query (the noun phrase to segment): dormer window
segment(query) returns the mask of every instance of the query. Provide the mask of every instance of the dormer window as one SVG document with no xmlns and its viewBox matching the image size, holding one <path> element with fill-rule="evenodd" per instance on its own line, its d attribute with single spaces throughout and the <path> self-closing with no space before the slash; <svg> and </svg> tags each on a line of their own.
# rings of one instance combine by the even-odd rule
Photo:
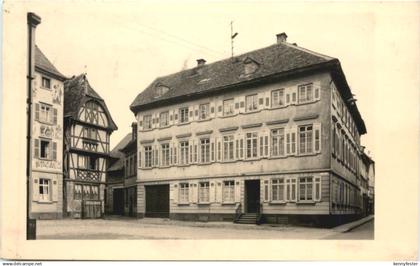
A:
<svg viewBox="0 0 420 266">
<path fill-rule="evenodd" d="M 169 88 L 163 85 L 158 85 L 155 89 L 155 98 L 161 97 L 162 95 L 166 94 L 169 90 Z"/>
<path fill-rule="evenodd" d="M 256 61 L 249 57 L 248 57 L 243 61 L 244 65 L 244 75 L 246 76 L 252 74 L 258 70 L 260 64 Z"/>
</svg>

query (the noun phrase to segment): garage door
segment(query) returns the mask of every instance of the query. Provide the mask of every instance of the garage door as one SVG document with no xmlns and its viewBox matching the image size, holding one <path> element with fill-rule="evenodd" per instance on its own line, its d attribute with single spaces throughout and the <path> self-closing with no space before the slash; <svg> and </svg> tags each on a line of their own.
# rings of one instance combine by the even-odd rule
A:
<svg viewBox="0 0 420 266">
<path fill-rule="evenodd" d="M 146 217 L 169 217 L 169 185 L 157 185 L 153 186 L 145 186 L 146 194 Z"/>
</svg>

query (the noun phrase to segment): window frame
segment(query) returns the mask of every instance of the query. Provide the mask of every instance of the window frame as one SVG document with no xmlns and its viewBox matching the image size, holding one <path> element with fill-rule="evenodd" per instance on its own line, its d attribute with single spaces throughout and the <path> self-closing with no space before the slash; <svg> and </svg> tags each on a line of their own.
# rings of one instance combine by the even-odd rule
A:
<svg viewBox="0 0 420 266">
<path fill-rule="evenodd" d="M 235 109 L 234 98 L 230 98 L 232 99 L 227 99 L 223 101 L 223 116 L 231 116 L 235 114 Z"/>
<path fill-rule="evenodd" d="M 298 86 L 298 103 L 300 104 L 307 103 L 315 101 L 315 89 L 313 83 L 306 83 L 308 84 L 303 84 Z M 310 91 L 310 95 L 309 96 L 308 91 Z M 308 90 L 309 89 L 311 90 Z"/>
<path fill-rule="evenodd" d="M 199 182 L 198 189 L 198 203 L 201 204 L 209 204 L 210 202 L 210 182 L 206 181 L 202 181 L 204 182 Z M 206 197 L 205 199 L 204 197 L 205 195 Z M 204 193 L 204 195 L 201 194 Z M 202 199 L 203 196 L 204 199 Z"/>
<path fill-rule="evenodd" d="M 179 149 L 180 153 L 179 164 L 182 165 L 188 165 L 189 163 L 189 142 L 188 140 L 184 140 L 179 142 Z"/>
<path fill-rule="evenodd" d="M 51 202 L 52 200 L 52 188 L 51 179 L 42 177 L 43 178 L 39 178 L 38 189 L 38 195 L 39 193 L 38 200 L 41 202 Z M 44 193 L 44 191 L 46 188 L 47 193 Z M 45 183 L 46 181 L 46 185 Z M 45 195 L 47 196 L 44 196 Z"/>
<path fill-rule="evenodd" d="M 181 124 L 190 122 L 189 121 L 189 108 L 187 107 L 183 107 L 179 108 L 179 123 Z"/>
<path fill-rule="evenodd" d="M 245 112 L 254 112 L 258 110 L 258 105 L 259 107 L 258 100 L 258 94 L 250 94 L 252 95 L 247 95 L 245 98 Z M 252 105 L 250 105 L 249 99 L 253 100 L 251 101 Z M 251 106 L 253 108 L 248 108 Z"/>
<path fill-rule="evenodd" d="M 270 181 L 271 191 L 270 195 L 271 199 L 271 202 L 276 203 L 282 203 L 286 202 L 286 183 L 285 178 L 281 177 L 277 178 L 272 178 Z M 276 189 L 276 196 L 280 196 L 283 198 L 274 198 L 275 192 Z"/>
<path fill-rule="evenodd" d="M 52 141 L 48 139 L 40 138 L 39 141 L 39 158 L 37 159 L 46 160 L 52 160 L 53 154 L 52 145 Z M 43 146 L 42 144 L 43 142 L 48 144 L 44 153 L 47 156 L 43 157 L 42 154 Z"/>
<path fill-rule="evenodd" d="M 170 147 L 169 143 L 161 143 L 161 165 L 162 167 L 166 167 L 171 165 L 170 152 Z"/>
<path fill-rule="evenodd" d="M 149 115 L 145 115 L 143 118 L 143 130 L 148 130 L 152 129 L 152 116 L 150 113 Z"/>
<path fill-rule="evenodd" d="M 183 183 L 179 183 L 178 188 L 179 186 L 178 200 L 178 204 L 189 204 L 189 190 L 190 188 L 189 183 L 185 182 L 181 182 Z"/>
<path fill-rule="evenodd" d="M 235 181 L 233 180 L 224 180 L 222 184 L 222 203 L 228 204 L 236 202 L 235 201 Z M 226 194 L 228 194 L 228 196 L 226 199 Z"/>
<path fill-rule="evenodd" d="M 148 146 L 144 146 L 144 168 L 149 168 L 153 167 L 153 149 L 151 145 L 146 145 Z"/>
<path fill-rule="evenodd" d="M 210 163 L 211 161 L 210 143 L 210 138 L 201 138 L 200 141 L 200 163 L 206 164 L 204 163 Z M 205 159 L 207 160 L 203 160 L 203 158 Z"/>
<path fill-rule="evenodd" d="M 169 111 L 164 111 L 159 114 L 159 127 L 165 127 L 169 126 Z"/>
<path fill-rule="evenodd" d="M 234 161 L 235 159 L 235 151 L 234 147 L 235 139 L 233 134 L 229 135 L 224 135 L 223 138 L 223 161 Z"/>
<path fill-rule="evenodd" d="M 210 103 L 199 104 L 199 120 L 206 120 L 210 118 Z M 203 115 L 204 113 L 204 117 Z"/>
<path fill-rule="evenodd" d="M 271 129 L 270 131 L 271 139 L 271 156 L 274 157 L 281 157 L 286 156 L 286 147 L 285 149 L 286 142 L 286 131 L 284 127 L 280 128 Z"/>
<path fill-rule="evenodd" d="M 49 78 L 45 76 L 41 76 L 41 87 L 44 89 L 51 90 L 51 78 Z M 47 86 L 45 86 L 46 84 L 44 83 L 47 83 Z"/>
<path fill-rule="evenodd" d="M 271 107 L 273 108 L 282 107 L 286 106 L 286 93 L 285 88 L 279 88 L 281 89 L 276 89 L 271 91 Z M 277 98 L 277 101 L 274 99 Z M 277 95 L 277 96 L 274 95 L 278 94 Z"/>
<path fill-rule="evenodd" d="M 258 158 L 258 132 L 249 132 L 245 134 L 246 146 L 246 159 L 254 159 Z"/>
<path fill-rule="evenodd" d="M 314 125 L 312 124 L 308 124 L 306 125 L 302 125 L 298 127 L 299 141 L 299 154 L 302 155 L 313 154 L 314 152 L 314 146 L 313 148 L 314 142 L 314 133 L 315 135 L 314 129 Z M 302 137 L 304 137 L 304 142 L 302 142 Z M 302 147 L 304 147 L 304 149 L 302 152 Z"/>
</svg>

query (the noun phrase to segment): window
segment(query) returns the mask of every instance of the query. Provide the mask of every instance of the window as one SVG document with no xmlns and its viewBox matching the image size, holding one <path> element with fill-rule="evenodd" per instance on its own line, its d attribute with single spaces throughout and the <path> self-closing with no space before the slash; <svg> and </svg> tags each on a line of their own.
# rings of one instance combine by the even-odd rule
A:
<svg viewBox="0 0 420 266">
<path fill-rule="evenodd" d="M 298 87 L 300 89 L 298 90 L 299 96 L 299 103 L 303 103 L 312 101 L 314 100 L 313 89 L 313 84 L 311 83 L 312 84 L 302 85 Z"/>
<path fill-rule="evenodd" d="M 185 108 L 181 108 L 179 109 L 180 119 L 180 123 L 184 123 L 188 122 L 188 107 L 183 107 Z"/>
<path fill-rule="evenodd" d="M 161 145 L 162 159 L 162 166 L 169 166 L 170 162 L 170 151 L 169 144 L 166 143 Z"/>
<path fill-rule="evenodd" d="M 152 167 L 152 147 L 150 146 L 146 146 L 145 148 L 144 146 L 145 152 L 145 167 Z"/>
<path fill-rule="evenodd" d="M 227 116 L 235 114 L 234 113 L 234 99 L 227 99 L 229 100 L 224 100 L 223 103 L 223 116 Z"/>
<path fill-rule="evenodd" d="M 97 138 L 97 130 L 94 128 L 90 128 L 87 127 L 83 128 L 83 137 L 86 138 L 94 140 L 98 139 Z"/>
<path fill-rule="evenodd" d="M 189 201 L 189 184 L 187 183 L 181 183 L 179 186 L 179 202 L 182 203 L 188 203 Z"/>
<path fill-rule="evenodd" d="M 40 103 L 40 112 L 39 121 L 47 123 L 52 123 L 52 109 L 50 105 L 45 105 L 47 104 Z"/>
<path fill-rule="evenodd" d="M 98 169 L 98 165 L 97 163 L 98 159 L 90 156 L 87 158 L 89 158 L 89 162 L 88 167 L 89 170 L 96 170 Z"/>
<path fill-rule="evenodd" d="M 258 109 L 258 99 L 257 94 L 253 94 L 255 95 L 250 95 L 246 96 L 246 110 L 247 112 L 254 111 Z"/>
<path fill-rule="evenodd" d="M 312 201 L 313 199 L 313 178 L 311 177 L 304 177 L 299 179 L 299 200 L 302 201 Z"/>
<path fill-rule="evenodd" d="M 223 137 L 224 153 L 223 160 L 226 161 L 234 160 L 234 136 L 232 135 L 228 135 L 230 136 L 225 136 Z"/>
<path fill-rule="evenodd" d="M 49 78 L 43 77 L 42 78 L 42 87 L 45 88 L 50 89 L 51 87 L 51 80 Z"/>
<path fill-rule="evenodd" d="M 82 198 L 82 185 L 78 184 L 75 184 L 74 189 L 74 199 L 77 200 L 81 200 Z"/>
<path fill-rule="evenodd" d="M 312 143 L 313 133 L 313 129 L 312 125 L 305 125 L 307 126 L 303 126 L 299 127 L 299 152 L 301 154 L 305 154 L 312 153 Z"/>
<path fill-rule="evenodd" d="M 40 140 L 40 158 L 43 159 L 51 159 L 50 142 L 51 141 L 45 140 Z"/>
<path fill-rule="evenodd" d="M 160 120 L 159 118 L 160 123 L 160 127 L 164 127 L 169 125 L 169 112 L 167 111 L 165 112 L 160 113 Z"/>
<path fill-rule="evenodd" d="M 279 178 L 277 179 L 272 179 L 272 201 L 284 201 L 284 192 L 285 194 L 284 185 L 284 180 L 283 178 Z"/>
<path fill-rule="evenodd" d="M 246 143 L 247 145 L 246 150 L 247 148 L 246 157 L 249 158 L 256 158 L 257 156 L 257 133 L 255 132 L 253 133 L 247 133 L 246 136 Z"/>
<path fill-rule="evenodd" d="M 284 89 L 280 89 L 272 91 L 272 107 L 277 107 L 286 105 L 285 104 L 285 94 Z"/>
<path fill-rule="evenodd" d="M 209 201 L 209 182 L 201 182 L 199 185 L 199 202 L 204 203 L 208 203 Z"/>
<path fill-rule="evenodd" d="M 151 115 L 148 115 L 144 116 L 143 122 L 143 126 L 145 130 L 147 129 L 151 129 L 152 127 L 152 120 Z"/>
<path fill-rule="evenodd" d="M 223 184 L 223 199 L 222 199 L 224 203 L 234 202 L 234 181 L 232 180 L 228 181 L 224 181 Z"/>
<path fill-rule="evenodd" d="M 41 178 L 39 180 L 39 200 L 42 201 L 49 201 L 51 200 L 50 187 L 50 181 L 49 179 Z"/>
<path fill-rule="evenodd" d="M 209 103 L 205 104 L 201 104 L 199 107 L 199 118 L 200 120 L 204 120 L 208 118 L 209 118 Z"/>
<path fill-rule="evenodd" d="M 284 147 L 285 141 L 284 132 L 284 128 L 282 128 L 278 129 L 272 130 L 272 152 L 272 156 L 281 156 L 285 155 Z"/>
<path fill-rule="evenodd" d="M 203 163 L 206 163 L 210 161 L 210 139 L 206 138 L 207 139 L 201 139 L 200 142 L 201 162 Z"/>
<path fill-rule="evenodd" d="M 297 187 L 296 182 L 297 182 L 296 178 L 290 178 L 286 179 L 286 195 L 287 201 L 296 201 L 297 196 Z"/>
<path fill-rule="evenodd" d="M 188 164 L 189 152 L 189 145 L 188 141 L 184 141 L 180 142 L 180 164 L 183 165 Z"/>
</svg>

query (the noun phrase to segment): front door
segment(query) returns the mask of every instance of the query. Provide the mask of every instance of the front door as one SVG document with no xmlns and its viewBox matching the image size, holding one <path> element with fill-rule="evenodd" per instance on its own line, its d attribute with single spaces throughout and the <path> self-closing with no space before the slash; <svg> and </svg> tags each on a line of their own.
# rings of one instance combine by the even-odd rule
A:
<svg viewBox="0 0 420 266">
<path fill-rule="evenodd" d="M 123 215 L 124 211 L 124 190 L 122 189 L 113 189 L 113 214 L 116 215 Z"/>
<path fill-rule="evenodd" d="M 169 185 L 154 185 L 150 186 L 145 186 L 146 194 L 146 210 L 145 217 L 169 217 Z"/>
<path fill-rule="evenodd" d="M 249 213 L 255 213 L 258 211 L 260 202 L 260 180 L 246 180 L 245 182 L 245 186 L 246 206 L 246 212 Z"/>
</svg>

